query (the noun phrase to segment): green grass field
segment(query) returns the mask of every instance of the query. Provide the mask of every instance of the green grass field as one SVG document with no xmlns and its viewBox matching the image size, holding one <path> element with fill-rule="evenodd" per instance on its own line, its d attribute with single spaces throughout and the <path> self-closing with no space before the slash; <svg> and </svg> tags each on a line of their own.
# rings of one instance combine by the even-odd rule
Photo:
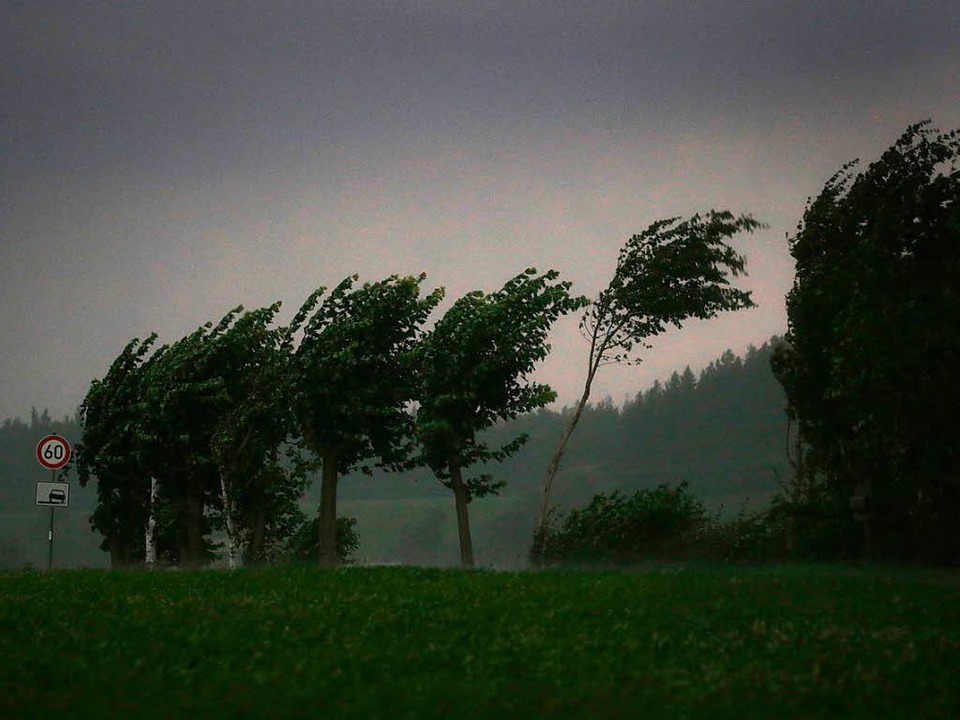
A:
<svg viewBox="0 0 960 720">
<path fill-rule="evenodd" d="M 562 571 L 515 573 L 429 569 L 357 567 L 333 571 L 293 568 L 220 572 L 71 571 L 0 573 L 0 717 L 21 718 L 247 718 L 522 718 L 534 716 L 598 718 L 960 718 L 960 586 L 956 572 L 900 572 L 892 576 L 848 568 L 789 566 L 769 569 L 723 568 L 652 569 L 640 572 Z"/>
</svg>

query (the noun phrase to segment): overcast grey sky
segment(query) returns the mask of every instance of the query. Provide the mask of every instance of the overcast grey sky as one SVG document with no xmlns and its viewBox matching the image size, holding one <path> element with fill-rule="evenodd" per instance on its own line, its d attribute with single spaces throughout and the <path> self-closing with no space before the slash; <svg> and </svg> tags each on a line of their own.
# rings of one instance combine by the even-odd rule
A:
<svg viewBox="0 0 960 720">
<path fill-rule="evenodd" d="M 609 394 L 618 402 L 686 363 L 697 369 L 728 347 L 738 352 L 785 330 L 784 296 L 793 279 L 785 237 L 799 222 L 806 199 L 847 159 L 874 160 L 911 123 L 930 116 L 943 130 L 960 126 L 960 3 L 949 1 L 670 1 L 338 2 L 70 2 L 0 1 L 0 319 L 0 417 L 29 415 L 30 405 L 70 413 L 128 340 L 155 332 L 169 342 L 240 303 L 249 308 L 283 300 L 286 320 L 317 285 L 331 286 L 355 271 L 365 280 L 426 271 L 429 287 L 446 286 L 448 303 L 473 288 L 492 290 L 525 267 L 557 268 L 579 293 L 593 295 L 606 284 L 623 241 L 657 219 L 715 208 L 751 212 L 771 228 L 739 240 L 759 308 L 688 327 L 661 340 L 640 367 L 605 367 L 594 386 L 595 400 Z M 572 316 L 554 326 L 552 354 L 537 373 L 569 404 L 579 392 L 587 352 Z"/>
</svg>

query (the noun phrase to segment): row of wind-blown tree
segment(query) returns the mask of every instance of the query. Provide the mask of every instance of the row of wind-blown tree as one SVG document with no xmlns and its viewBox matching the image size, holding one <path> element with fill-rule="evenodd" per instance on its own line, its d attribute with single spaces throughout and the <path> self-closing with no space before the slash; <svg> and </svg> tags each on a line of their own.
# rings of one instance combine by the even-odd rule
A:
<svg viewBox="0 0 960 720">
<path fill-rule="evenodd" d="M 167 528 L 157 545 L 186 564 L 197 564 L 209 550 L 205 537 L 212 521 L 227 529 L 229 557 L 257 559 L 297 516 L 296 499 L 314 462 L 322 468 L 319 554 L 325 564 L 336 560 L 336 482 L 350 469 L 429 467 L 454 492 L 464 564 L 472 562 L 466 506 L 472 498 L 498 491 L 491 476 L 464 477 L 471 464 L 509 457 L 524 443 L 522 436 L 493 449 L 476 439 L 491 423 L 547 404 L 554 396 L 549 387 L 528 381 L 534 364 L 547 354 L 546 333 L 554 319 L 585 304 L 551 273 L 529 270 L 492 294 L 471 293 L 457 302 L 430 333 L 421 328 L 443 291 L 419 297 L 420 278 L 393 278 L 354 290 L 352 276 L 321 302 L 322 290 L 315 292 L 286 329 L 270 326 L 278 306 L 244 314 L 241 309 L 150 355 L 155 337 L 130 343 L 102 380 L 94 383 L 83 405 L 84 439 L 77 457 L 82 481 L 97 475 L 100 502 L 93 520 L 115 558 L 132 557 L 145 526 Z M 955 562 L 960 555 L 956 443 L 952 442 L 959 404 L 950 382 L 959 367 L 958 334 L 949 321 L 957 315 L 960 138 L 956 132 L 943 136 L 922 123 L 909 128 L 893 148 L 858 177 L 844 168 L 809 206 L 790 249 L 797 262 L 797 280 L 788 298 L 789 330 L 773 362 L 801 431 L 792 503 L 802 512 L 827 513 L 836 533 L 848 532 L 850 493 L 860 494 L 868 551 Z M 589 304 L 579 327 L 590 344 L 583 393 L 546 471 L 532 552 L 543 551 L 543 522 L 564 450 L 586 406 L 600 366 L 613 362 L 636 362 L 635 348 L 649 349 L 648 340 L 691 319 L 752 306 L 750 292 L 730 287 L 729 278 L 744 271 L 744 260 L 725 240 L 762 226 L 751 217 L 713 211 L 704 216 L 659 221 L 626 242 L 610 284 Z M 280 462 L 281 448 L 311 451 L 289 463 Z"/>
<path fill-rule="evenodd" d="M 210 558 L 209 531 L 216 526 L 225 529 L 228 565 L 267 559 L 272 545 L 290 536 L 303 518 L 297 506 L 309 470 L 319 465 L 321 476 L 318 551 L 321 564 L 337 563 L 337 481 L 347 471 L 377 467 L 397 471 L 424 462 L 452 489 L 460 519 L 464 564 L 472 564 L 466 506 L 472 497 L 497 490 L 486 477 L 464 480 L 461 471 L 479 460 L 506 457 L 522 445 L 523 437 L 492 451 L 476 441 L 476 434 L 496 421 L 547 403 L 555 397 L 548 387 L 526 381 L 536 362 L 547 355 L 546 335 L 554 320 L 587 302 L 569 295 L 570 282 L 557 282 L 558 272 L 527 269 L 495 293 L 472 292 L 455 303 L 430 333 L 422 331 L 424 322 L 443 297 L 442 288 L 420 297 L 423 277 L 396 277 L 354 288 L 356 275 L 346 279 L 324 298 L 325 288 L 315 290 L 287 327 L 272 327 L 280 303 L 248 313 L 237 307 L 215 325 L 208 323 L 179 341 L 152 352 L 156 336 L 130 342 L 102 379 L 93 382 L 80 410 L 84 433 L 76 457 L 81 484 L 96 476 L 99 502 L 92 520 L 117 566 L 141 559 L 154 563 L 158 551 L 185 566 L 198 566 Z"/>
<path fill-rule="evenodd" d="M 547 335 L 557 318 L 587 306 L 580 328 L 591 344 L 584 393 L 547 471 L 535 541 L 549 504 L 549 494 L 563 451 L 586 405 L 598 368 L 608 362 L 634 361 L 633 348 L 692 317 L 703 318 L 752 305 L 749 292 L 729 287 L 729 277 L 744 271 L 744 259 L 724 241 L 761 225 L 750 217 L 712 211 L 705 216 L 658 221 L 625 244 L 612 281 L 593 303 L 570 294 L 570 282 L 559 282 L 557 271 L 524 270 L 495 293 L 472 292 L 457 300 L 429 333 L 422 326 L 444 296 L 441 288 L 421 297 L 421 277 L 392 277 L 355 288 L 356 276 L 348 277 L 327 296 L 323 287 L 312 293 L 287 327 L 272 326 L 280 304 L 245 313 L 242 308 L 151 354 L 156 336 L 130 342 L 102 380 L 94 381 L 80 411 L 84 432 L 77 456 L 81 484 L 96 476 L 100 501 L 92 521 L 117 565 L 140 557 L 153 563 L 159 550 L 186 566 L 197 566 L 210 556 L 209 531 L 216 526 L 226 531 L 228 565 L 262 560 L 304 520 L 297 506 L 311 468 L 321 468 L 318 556 L 324 566 L 337 563 L 337 482 L 344 473 L 375 468 L 398 471 L 425 464 L 454 495 L 463 565 L 474 564 L 467 507 L 473 498 L 497 492 L 501 485 L 488 474 L 464 477 L 472 465 L 502 460 L 516 453 L 528 438 L 522 435 L 494 448 L 477 438 L 493 424 L 550 404 L 557 397 L 550 387 L 529 379 L 536 363 L 548 355 Z"/>
<path fill-rule="evenodd" d="M 144 558 L 149 565 L 156 561 L 158 552 L 186 566 L 199 565 L 211 556 L 206 536 L 213 521 L 226 526 L 228 558 L 237 564 L 241 544 L 247 560 L 259 560 L 268 554 L 270 543 L 285 534 L 301 519 L 296 503 L 304 488 L 303 466 L 285 469 L 278 456 L 287 438 L 287 410 L 276 394 L 286 371 L 282 349 L 289 343 L 289 330 L 269 327 L 280 304 L 250 312 L 238 308 L 228 313 L 215 327 L 210 322 L 184 338 L 151 354 L 157 336 L 130 341 L 102 380 L 94 381 L 79 410 L 84 433 L 77 449 L 77 470 L 82 486 L 96 476 L 99 502 L 90 522 L 105 537 L 104 544 L 116 566 Z M 205 511 L 209 507 L 217 511 L 212 519 Z"/>
</svg>

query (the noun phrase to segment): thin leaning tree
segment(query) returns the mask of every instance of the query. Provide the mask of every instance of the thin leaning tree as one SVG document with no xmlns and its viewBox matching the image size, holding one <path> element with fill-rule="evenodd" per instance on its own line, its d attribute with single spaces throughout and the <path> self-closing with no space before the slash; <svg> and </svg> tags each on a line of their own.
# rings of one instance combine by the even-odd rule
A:
<svg viewBox="0 0 960 720">
<path fill-rule="evenodd" d="M 728 211 L 711 210 L 702 217 L 699 213 L 684 221 L 677 217 L 656 221 L 641 233 L 630 238 L 620 252 L 615 273 L 609 284 L 589 306 L 580 322 L 580 331 L 590 345 L 584 389 L 569 424 L 552 456 L 543 482 L 541 503 L 533 537 L 533 558 L 543 554 L 547 542 L 546 521 L 552 487 L 567 445 L 588 403 L 593 383 L 601 366 L 616 363 L 640 363 L 635 349 L 651 349 L 648 340 L 661 334 L 671 327 L 681 328 L 686 319 L 711 319 L 721 312 L 754 307 L 750 292 L 730 286 L 730 278 L 745 274 L 745 258 L 725 241 L 743 232 L 751 232 L 767 226 L 748 215 L 735 216 Z"/>
</svg>

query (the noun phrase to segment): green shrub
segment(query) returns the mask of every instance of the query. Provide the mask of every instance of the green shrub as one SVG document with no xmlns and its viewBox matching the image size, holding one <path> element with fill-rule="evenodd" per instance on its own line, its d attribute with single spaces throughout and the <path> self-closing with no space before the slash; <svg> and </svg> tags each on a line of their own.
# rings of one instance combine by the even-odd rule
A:
<svg viewBox="0 0 960 720">
<path fill-rule="evenodd" d="M 598 493 L 584 509 L 574 509 L 563 519 L 554 514 L 547 519 L 545 562 L 603 562 L 624 563 L 689 556 L 696 553 L 705 532 L 709 530 L 711 523 L 702 503 L 689 493 L 685 481 L 674 490 L 664 484 L 652 489 L 639 490 L 628 496 L 616 491 L 609 495 Z"/>
<path fill-rule="evenodd" d="M 803 561 L 828 561 L 847 560 L 854 556 L 848 549 L 855 543 L 858 528 L 832 504 L 822 500 L 799 502 L 775 496 L 769 506 L 763 510 L 749 512 L 744 508 L 734 520 L 721 524 L 716 522 L 703 536 L 702 554 L 707 559 L 721 561 L 756 562 L 772 562 L 788 560 Z"/>
<path fill-rule="evenodd" d="M 789 554 L 789 535 L 787 517 L 771 508 L 759 511 L 749 511 L 744 507 L 733 520 L 723 523 L 716 523 L 705 533 L 701 543 L 701 557 L 714 561 L 765 562 L 785 559 Z"/>
<path fill-rule="evenodd" d="M 619 492 L 596 495 L 586 507 L 572 510 L 564 517 L 555 512 L 550 514 L 544 530 L 546 536 L 545 553 L 534 553 L 533 560 L 539 563 L 629 564 L 655 560 L 700 560 L 716 562 L 772 562 L 788 560 L 813 561 L 849 560 L 857 554 L 849 549 L 855 547 L 863 529 L 854 525 L 831 498 L 819 496 L 805 502 L 790 501 L 778 496 L 764 510 L 748 511 L 745 506 L 734 520 L 723 523 L 716 517 L 708 516 L 702 503 L 690 493 L 684 481 L 675 490 L 663 485 L 626 495 Z"/>
<path fill-rule="evenodd" d="M 286 559 L 293 562 L 316 563 L 319 555 L 319 516 L 302 524 L 291 537 L 287 544 Z M 341 564 L 350 564 L 353 556 L 359 548 L 359 534 L 353 529 L 357 522 L 355 518 L 338 517 L 337 522 L 337 553 Z"/>
</svg>

